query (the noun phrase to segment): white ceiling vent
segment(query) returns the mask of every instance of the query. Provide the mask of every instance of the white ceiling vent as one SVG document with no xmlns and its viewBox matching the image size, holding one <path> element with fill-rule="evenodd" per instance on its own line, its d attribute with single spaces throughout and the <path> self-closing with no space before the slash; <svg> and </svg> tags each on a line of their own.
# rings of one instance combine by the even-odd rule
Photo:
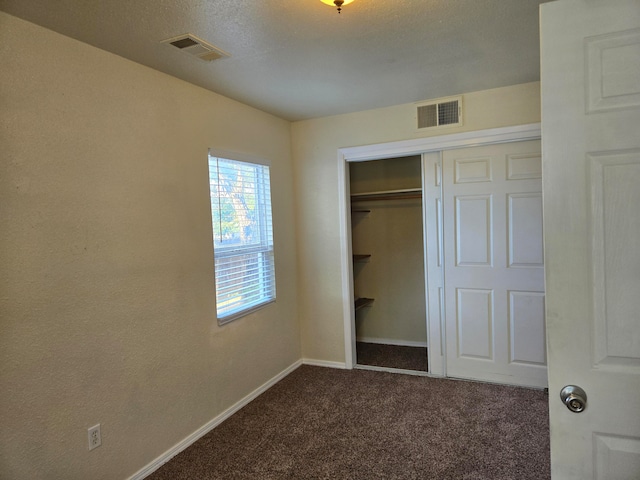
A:
<svg viewBox="0 0 640 480">
<path fill-rule="evenodd" d="M 231 56 L 228 53 L 200 39 L 192 34 L 186 34 L 164 40 L 160 43 L 165 43 L 173 46 L 190 55 L 205 61 L 210 61 Z"/>
<path fill-rule="evenodd" d="M 417 128 L 421 129 L 446 126 L 458 126 L 462 125 L 462 96 L 451 97 L 420 103 L 417 107 Z"/>
</svg>

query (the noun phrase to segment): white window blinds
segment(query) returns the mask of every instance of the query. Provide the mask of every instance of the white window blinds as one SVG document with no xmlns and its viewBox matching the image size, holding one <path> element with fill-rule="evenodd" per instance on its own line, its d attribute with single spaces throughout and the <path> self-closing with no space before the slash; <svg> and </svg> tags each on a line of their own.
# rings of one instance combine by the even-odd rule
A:
<svg viewBox="0 0 640 480">
<path fill-rule="evenodd" d="M 275 300 L 275 280 L 269 166 L 221 158 L 209 155 L 210 192 L 214 242 L 217 317 L 220 324 L 226 323 L 259 307 Z"/>
</svg>

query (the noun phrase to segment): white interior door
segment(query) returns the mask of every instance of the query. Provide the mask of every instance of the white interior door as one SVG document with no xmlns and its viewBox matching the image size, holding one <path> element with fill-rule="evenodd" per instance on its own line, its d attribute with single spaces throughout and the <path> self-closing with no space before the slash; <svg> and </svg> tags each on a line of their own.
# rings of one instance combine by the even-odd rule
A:
<svg viewBox="0 0 640 480">
<path fill-rule="evenodd" d="M 544 225 L 546 272 L 552 474 L 553 479 L 574 480 L 607 479 L 623 480 L 640 479 L 640 0 L 563 0 L 541 5 L 541 57 Z M 586 410 L 574 414 L 560 401 L 559 392 L 567 384 L 582 386 L 587 396 Z"/>
<path fill-rule="evenodd" d="M 544 317 L 545 300 L 542 228 L 541 142 L 532 141 L 501 144 L 445 151 L 442 160 L 443 177 L 444 273 L 446 347 L 447 376 L 521 385 L 547 386 L 547 376 Z"/>
</svg>

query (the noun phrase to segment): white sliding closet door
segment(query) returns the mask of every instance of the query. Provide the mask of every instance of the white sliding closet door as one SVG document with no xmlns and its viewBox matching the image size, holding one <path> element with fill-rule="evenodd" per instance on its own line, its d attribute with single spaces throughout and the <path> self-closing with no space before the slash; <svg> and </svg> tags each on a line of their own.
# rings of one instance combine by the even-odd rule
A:
<svg viewBox="0 0 640 480">
<path fill-rule="evenodd" d="M 542 220 L 541 153 L 539 141 L 527 141 L 445 151 L 442 156 L 445 318 L 447 376 L 521 385 L 547 386 L 547 379 L 544 313 L 545 309 Z"/>
</svg>

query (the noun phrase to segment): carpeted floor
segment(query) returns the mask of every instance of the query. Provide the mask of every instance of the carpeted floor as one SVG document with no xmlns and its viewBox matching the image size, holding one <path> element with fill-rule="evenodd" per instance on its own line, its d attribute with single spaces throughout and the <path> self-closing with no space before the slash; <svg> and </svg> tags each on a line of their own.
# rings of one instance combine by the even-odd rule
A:
<svg viewBox="0 0 640 480">
<path fill-rule="evenodd" d="M 152 480 L 209 479 L 345 479 L 522 480 L 543 480 L 550 479 L 547 395 L 543 391 L 364 370 L 341 370 L 307 366 L 302 366 L 148 477 Z"/>
<path fill-rule="evenodd" d="M 428 371 L 427 348 L 379 344 L 360 342 L 356 342 L 357 363 L 361 365 L 377 366 L 418 371 Z"/>
</svg>

